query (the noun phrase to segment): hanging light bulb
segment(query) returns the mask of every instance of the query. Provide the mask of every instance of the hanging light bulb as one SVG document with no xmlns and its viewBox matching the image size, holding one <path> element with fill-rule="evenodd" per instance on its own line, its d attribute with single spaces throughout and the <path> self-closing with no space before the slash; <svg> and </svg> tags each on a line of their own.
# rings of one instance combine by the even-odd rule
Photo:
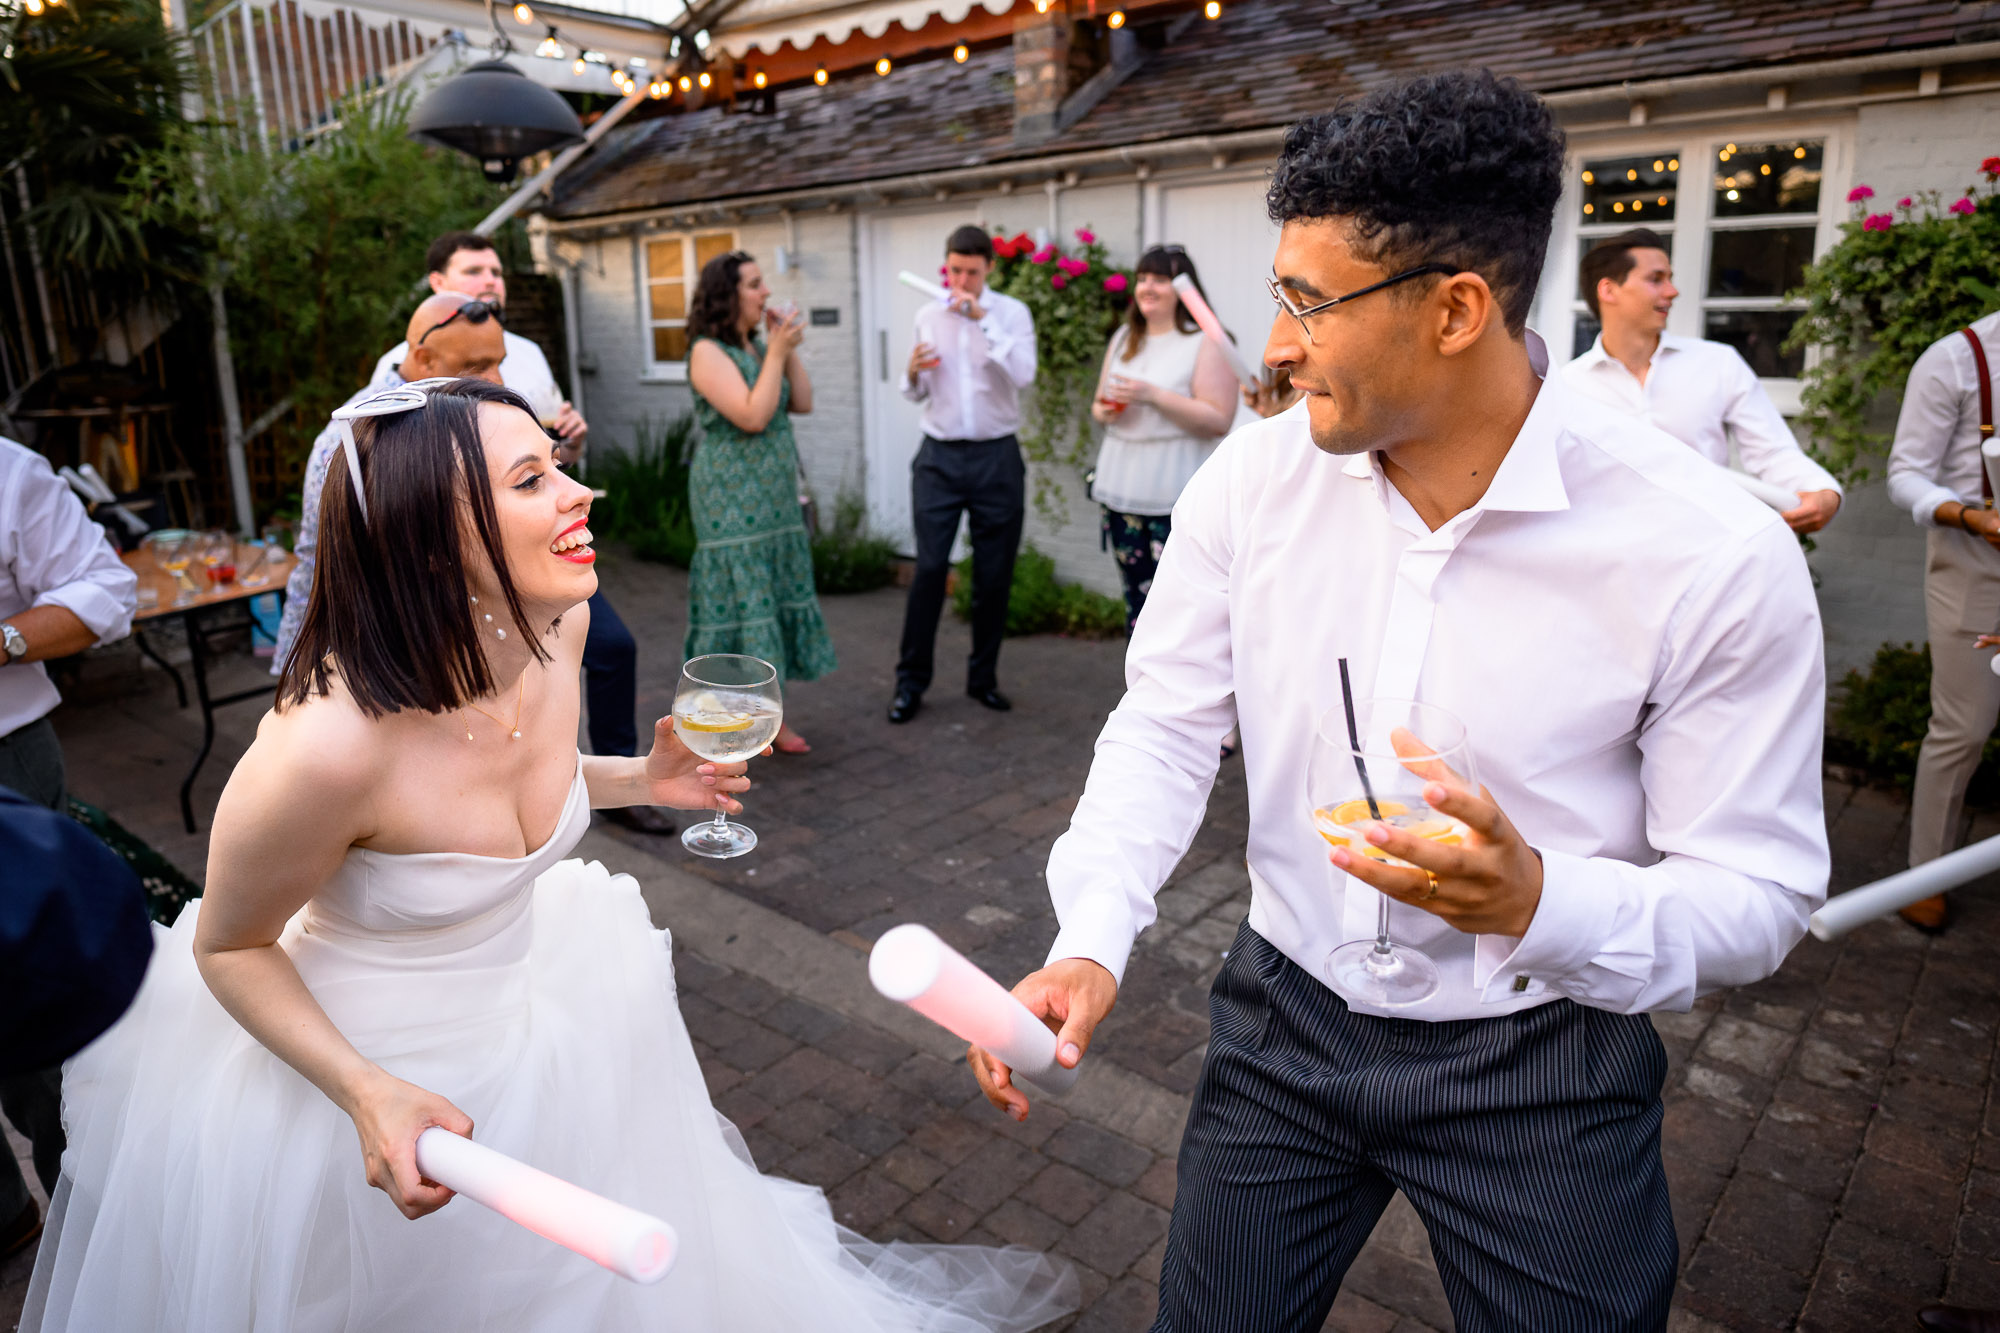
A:
<svg viewBox="0 0 2000 1333">
<path fill-rule="evenodd" d="M 711 87 L 712 83 L 712 76 L 709 72 L 704 70 L 697 77 L 697 83 L 699 87 L 705 90 Z"/>
<path fill-rule="evenodd" d="M 892 62 L 888 56 L 884 55 L 875 62 L 874 69 L 878 76 L 885 77 L 891 72 Z"/>
<path fill-rule="evenodd" d="M 684 93 L 690 90 L 692 86 L 692 81 L 687 75 L 681 75 L 677 82 L 679 89 Z"/>
<path fill-rule="evenodd" d="M 767 86 L 768 78 L 766 71 L 759 69 L 755 71 L 752 80 L 753 86 L 758 89 L 763 89 Z"/>
<path fill-rule="evenodd" d="M 25 0 L 24 8 L 30 16 L 38 16 L 44 12 L 43 0 Z"/>
<path fill-rule="evenodd" d="M 659 99 L 665 96 L 668 91 L 668 86 L 663 80 L 655 80 L 649 86 L 649 93 L 652 98 Z"/>
<path fill-rule="evenodd" d="M 555 30 L 551 27 L 548 34 L 535 48 L 535 54 L 539 57 L 555 60 L 562 60 L 567 53 L 556 36 Z"/>
<path fill-rule="evenodd" d="M 586 68 L 586 63 L 579 54 L 573 64 L 573 74 L 577 76 L 584 75 Z"/>
<path fill-rule="evenodd" d="M 513 14 L 517 22 L 525 26 L 532 25 L 534 21 L 534 13 L 529 4 L 523 2 L 514 4 Z"/>
<path fill-rule="evenodd" d="M 1123 27 L 1126 21 L 1126 16 L 1123 10 L 1115 10 L 1107 17 L 1107 26 L 1115 30 Z"/>
<path fill-rule="evenodd" d="M 1670 158 L 1668 162 L 1668 171 L 1677 172 L 1679 168 L 1679 162 L 1677 157 L 1675 158 Z"/>
<path fill-rule="evenodd" d="M 1656 174 L 1664 171 L 1665 167 L 1664 161 L 1655 159 L 1652 169 Z"/>
<path fill-rule="evenodd" d="M 1589 170 L 1584 170 L 1581 175 L 1581 179 L 1583 183 L 1588 184 L 1594 183 L 1595 179 L 1594 173 Z"/>
<path fill-rule="evenodd" d="M 816 85 L 824 86 L 828 83 L 829 75 L 825 66 L 822 64 L 815 69 L 813 76 L 813 80 Z"/>
<path fill-rule="evenodd" d="M 1219 0 L 1207 0 L 1203 8 L 1204 17 L 1210 20 L 1219 19 L 1222 7 Z"/>
<path fill-rule="evenodd" d="M 1807 155 L 1807 149 L 1802 145 L 1795 148 L 1793 156 L 1797 159 L 1804 159 Z"/>
<path fill-rule="evenodd" d="M 952 54 L 955 62 L 963 64 L 969 59 L 969 48 L 962 43 L 954 47 Z"/>
<path fill-rule="evenodd" d="M 1051 6 L 1053 0 L 1035 0 L 1035 9 L 1038 14 L 1045 14 Z"/>
<path fill-rule="evenodd" d="M 1594 214 L 1594 204 L 1586 203 L 1583 207 L 1583 212 L 1586 216 Z"/>
</svg>

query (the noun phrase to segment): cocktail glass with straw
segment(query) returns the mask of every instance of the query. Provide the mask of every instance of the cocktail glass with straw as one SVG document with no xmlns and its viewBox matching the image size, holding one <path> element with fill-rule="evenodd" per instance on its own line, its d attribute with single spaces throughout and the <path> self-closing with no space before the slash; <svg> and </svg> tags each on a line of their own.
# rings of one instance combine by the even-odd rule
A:
<svg viewBox="0 0 2000 1333">
<path fill-rule="evenodd" d="M 1434 782 L 1468 789 L 1476 781 L 1464 725 L 1447 710 L 1415 701 L 1387 699 L 1354 700 L 1346 660 L 1341 659 L 1342 706 L 1326 711 L 1318 726 L 1308 769 L 1307 794 L 1314 829 L 1330 844 L 1379 863 L 1402 867 L 1411 865 L 1368 842 L 1365 834 L 1378 823 L 1447 845 L 1463 845 L 1469 834 L 1463 822 L 1431 808 L 1422 793 Z M 1342 994 L 1374 1006 L 1393 1009 L 1417 1004 L 1436 992 L 1440 981 L 1437 966 L 1421 949 L 1391 940 L 1389 895 L 1379 895 L 1376 937 L 1344 944 L 1331 952 L 1324 967 L 1329 980 Z M 1350 879 L 1349 892 L 1363 886 Z"/>
</svg>

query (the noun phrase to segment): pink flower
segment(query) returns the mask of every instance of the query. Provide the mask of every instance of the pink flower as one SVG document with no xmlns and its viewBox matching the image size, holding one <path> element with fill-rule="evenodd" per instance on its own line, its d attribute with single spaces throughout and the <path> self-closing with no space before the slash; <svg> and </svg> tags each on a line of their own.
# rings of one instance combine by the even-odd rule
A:
<svg viewBox="0 0 2000 1333">
<path fill-rule="evenodd" d="M 1052 245 L 1038 250 L 1030 256 L 1030 262 L 1039 265 L 1047 264 L 1054 258 L 1057 252 Z"/>
<path fill-rule="evenodd" d="M 2000 177 L 2000 156 L 1991 156 L 1984 159 L 1981 165 L 1982 172 L 1987 175 L 1989 181 Z"/>
<path fill-rule="evenodd" d="M 1847 197 L 1847 202 L 1855 203 L 1874 197 L 1875 193 L 1872 188 L 1865 185 L 1857 185 L 1851 189 Z"/>
<path fill-rule="evenodd" d="M 1129 284 L 1126 276 L 1121 273 L 1113 273 L 1104 279 L 1103 286 L 1106 291 L 1116 294 L 1125 292 Z"/>
<path fill-rule="evenodd" d="M 1094 243 L 1096 239 L 1095 235 L 1087 229 L 1081 228 L 1076 230 L 1075 235 L 1079 243 L 1086 245 Z"/>
<path fill-rule="evenodd" d="M 1065 288 L 1068 281 L 1067 277 L 1063 273 L 1060 272 L 1051 274 L 1050 279 L 1052 287 L 1058 290 Z"/>
<path fill-rule="evenodd" d="M 1948 212 L 1959 215 L 1972 215 L 1976 210 L 1976 206 L 1970 196 L 1959 199 L 1949 206 Z"/>
<path fill-rule="evenodd" d="M 1893 223 L 1893 217 L 1888 214 L 1871 214 L 1864 218 L 1862 225 L 1864 231 L 1886 231 L 1890 229 Z"/>
<path fill-rule="evenodd" d="M 949 271 L 948 266 L 944 265 L 940 265 L 938 272 L 941 277 L 948 277 Z"/>
<path fill-rule="evenodd" d="M 1089 268 L 1088 262 L 1071 258 L 1061 258 L 1056 261 L 1057 267 L 1070 277 L 1081 277 Z"/>
<path fill-rule="evenodd" d="M 1903 210 L 1907 210 L 1913 207 L 1913 201 L 1912 197 L 1906 196 L 1897 201 L 1897 208 Z"/>
</svg>

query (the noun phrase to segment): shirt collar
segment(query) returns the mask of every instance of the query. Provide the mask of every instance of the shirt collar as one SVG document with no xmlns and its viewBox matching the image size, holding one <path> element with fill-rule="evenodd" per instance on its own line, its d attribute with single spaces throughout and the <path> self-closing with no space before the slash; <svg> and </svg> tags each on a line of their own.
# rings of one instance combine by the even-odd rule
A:
<svg viewBox="0 0 2000 1333">
<path fill-rule="evenodd" d="M 1604 347 L 1601 331 L 1590 348 L 1576 360 L 1576 364 L 1586 370 L 1608 364 L 1624 369 L 1623 364 L 1613 360 Z M 1663 330 L 1651 362 L 1657 362 L 1664 353 L 1685 351 L 1693 343 L 1700 340 L 1689 339 Z"/>
<path fill-rule="evenodd" d="M 1513 512 L 1544 512 L 1564 510 L 1571 504 L 1562 480 L 1556 446 L 1566 414 L 1564 392 L 1557 377 L 1544 377 L 1535 402 L 1488 488 L 1473 509 Z M 1344 475 L 1377 480 L 1379 490 L 1389 484 L 1380 474 L 1374 450 L 1350 456 L 1343 466 Z"/>
</svg>

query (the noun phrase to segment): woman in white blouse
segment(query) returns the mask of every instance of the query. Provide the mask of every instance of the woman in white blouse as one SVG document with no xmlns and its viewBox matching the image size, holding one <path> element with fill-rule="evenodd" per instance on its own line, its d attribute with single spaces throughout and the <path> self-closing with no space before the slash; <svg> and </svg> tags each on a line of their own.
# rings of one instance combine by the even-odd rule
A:
<svg viewBox="0 0 2000 1333">
<path fill-rule="evenodd" d="M 1103 540 L 1120 564 L 1130 627 L 1141 611 L 1170 528 L 1170 514 L 1183 487 L 1230 428 L 1235 410 L 1235 379 L 1219 349 L 1209 344 L 1179 299 L 1172 280 L 1182 273 L 1201 286 L 1183 247 L 1154 246 L 1140 257 L 1129 315 L 1110 340 L 1092 410 L 1093 418 L 1106 427 L 1091 494 L 1103 505 Z"/>
</svg>

